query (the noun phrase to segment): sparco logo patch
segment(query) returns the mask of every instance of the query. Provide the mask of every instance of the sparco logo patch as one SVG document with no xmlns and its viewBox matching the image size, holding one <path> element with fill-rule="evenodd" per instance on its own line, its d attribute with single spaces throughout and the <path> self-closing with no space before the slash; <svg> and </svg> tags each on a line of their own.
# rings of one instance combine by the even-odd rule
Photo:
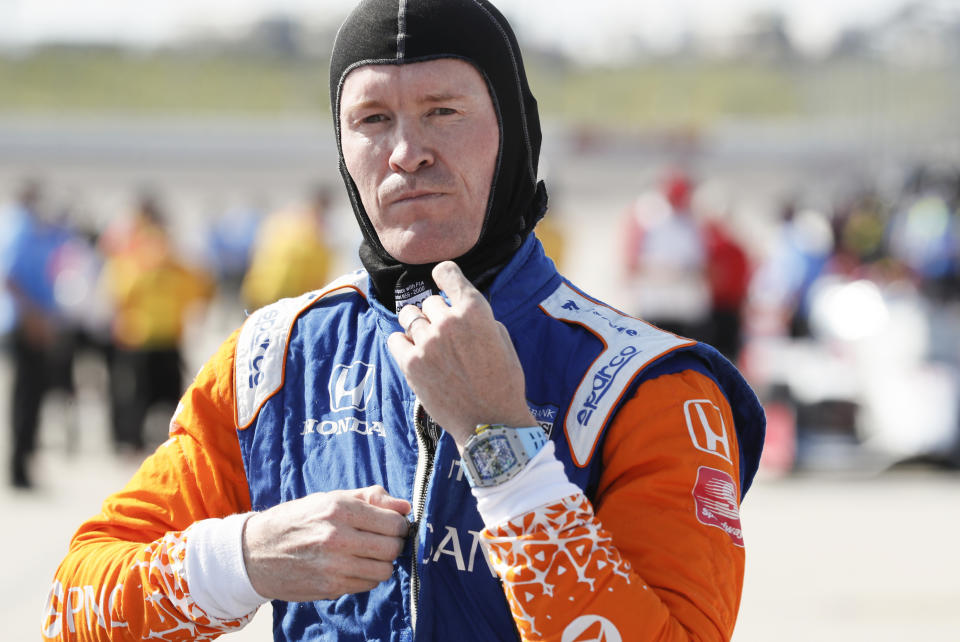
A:
<svg viewBox="0 0 960 642">
<path fill-rule="evenodd" d="M 329 384 L 330 406 L 331 411 L 339 411 L 351 409 L 364 410 L 367 402 L 373 389 L 371 377 L 375 374 L 375 370 L 371 365 L 357 361 L 349 365 L 338 365 L 334 367 Z"/>
<path fill-rule="evenodd" d="M 561 642 L 622 642 L 622 637 L 616 626 L 607 618 L 597 615 L 583 615 L 572 621 L 563 631 Z"/>
<path fill-rule="evenodd" d="M 696 484 L 693 490 L 697 518 L 702 524 L 719 528 L 728 534 L 734 544 L 743 547 L 743 539 L 739 511 L 737 487 L 732 477 L 726 472 L 702 466 L 698 470 L 698 474 Z"/>
<path fill-rule="evenodd" d="M 589 299 L 565 283 L 561 283 L 552 294 L 540 303 L 540 308 L 550 317 L 584 329 L 599 339 L 604 348 L 585 370 L 562 420 L 565 435 L 570 445 L 574 463 L 578 467 L 586 466 L 594 454 L 600 435 L 630 384 L 645 365 L 674 349 L 695 343 L 662 331 L 639 320 L 627 316 L 598 302 Z"/>
<path fill-rule="evenodd" d="M 262 377 L 261 365 L 272 340 L 270 334 L 280 315 L 279 310 L 271 309 L 266 312 L 258 321 L 251 343 L 250 358 L 248 365 L 249 376 L 247 384 L 250 389 L 256 388 Z"/>
<path fill-rule="evenodd" d="M 699 450 L 719 456 L 725 460 L 732 463 L 728 436 L 720 409 L 709 400 L 705 399 L 687 400 L 684 405 L 684 413 L 688 430 L 694 446 Z"/>
<path fill-rule="evenodd" d="M 631 359 L 638 355 L 640 351 L 634 346 L 628 345 L 623 347 L 620 351 L 610 358 L 608 362 L 595 373 L 592 380 L 592 385 L 589 395 L 576 415 L 578 423 L 583 427 L 589 423 L 594 412 L 598 409 L 604 398 L 613 388 L 613 383 L 618 374 L 625 368 Z"/>
</svg>

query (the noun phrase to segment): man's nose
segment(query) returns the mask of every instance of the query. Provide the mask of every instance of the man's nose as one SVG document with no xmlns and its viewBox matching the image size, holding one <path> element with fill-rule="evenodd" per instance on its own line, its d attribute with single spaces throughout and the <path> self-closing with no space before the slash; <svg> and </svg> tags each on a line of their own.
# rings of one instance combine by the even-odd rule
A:
<svg viewBox="0 0 960 642">
<path fill-rule="evenodd" d="M 435 158 L 434 152 L 421 129 L 414 124 L 402 123 L 395 128 L 395 137 L 389 160 L 391 169 L 398 172 L 413 173 L 424 167 L 433 165 Z"/>
</svg>

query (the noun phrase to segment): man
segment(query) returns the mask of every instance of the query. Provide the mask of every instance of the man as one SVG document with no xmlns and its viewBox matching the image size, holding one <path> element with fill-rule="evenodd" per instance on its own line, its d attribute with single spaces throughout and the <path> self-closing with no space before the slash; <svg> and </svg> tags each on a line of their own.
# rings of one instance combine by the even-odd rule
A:
<svg viewBox="0 0 960 642">
<path fill-rule="evenodd" d="M 755 398 L 734 369 L 712 350 L 631 319 L 589 298 L 558 275 L 530 232 L 547 205 L 544 186 L 535 179 L 540 136 L 535 102 L 527 87 L 517 44 L 504 18 L 488 3 L 475 0 L 370 0 L 353 11 L 337 35 L 331 67 L 331 99 L 344 179 L 364 237 L 360 255 L 366 269 L 298 299 L 283 300 L 254 313 L 199 374 L 171 423 L 171 438 L 77 535 L 56 577 L 43 626 L 47 637 L 65 639 L 207 638 L 242 626 L 262 602 L 272 599 L 277 640 L 426 640 L 581 639 L 730 638 L 738 607 L 744 560 L 737 505 L 756 468 L 764 423 Z"/>
<path fill-rule="evenodd" d="M 16 205 L 0 213 L 11 230 L 2 253 L 2 268 L 6 289 L 13 303 L 15 318 L 11 332 L 10 341 L 14 373 L 11 394 L 11 426 L 13 434 L 10 467 L 10 481 L 13 488 L 28 489 L 33 486 L 30 464 L 35 449 L 43 401 L 49 392 L 59 387 L 72 394 L 72 363 L 73 351 L 70 331 L 55 289 L 56 263 L 62 249 L 72 236 L 68 228 L 55 222 L 42 207 L 43 194 L 40 182 L 29 180 L 20 188 Z"/>
<path fill-rule="evenodd" d="M 326 223 L 330 202 L 330 192 L 326 186 L 318 186 L 313 189 L 309 202 L 300 207 L 279 209 L 269 214 L 260 224 L 249 265 L 241 283 L 241 294 L 249 309 L 256 309 L 279 299 L 297 295 L 325 284 L 329 281 L 334 254 Z"/>
<path fill-rule="evenodd" d="M 622 236 L 625 242 L 624 269 L 628 290 L 635 292 L 633 308 L 636 314 L 663 329 L 683 336 L 702 337 L 709 336 L 710 297 L 708 255 L 703 233 L 692 208 L 693 182 L 685 171 L 674 169 L 665 174 L 658 189 L 643 194 L 632 203 L 624 213 Z"/>
<path fill-rule="evenodd" d="M 102 290 L 108 295 L 113 315 L 111 326 L 113 346 L 110 363 L 110 390 L 114 446 L 119 453 L 144 451 L 146 443 L 144 432 L 149 411 L 158 403 L 174 405 L 183 391 L 181 372 L 181 348 L 186 324 L 213 295 L 214 283 L 206 273 L 189 265 L 179 257 L 168 231 L 166 217 L 157 197 L 149 192 L 142 192 L 130 216 L 120 220 L 104 234 L 101 244 L 105 259 L 101 277 Z"/>
</svg>

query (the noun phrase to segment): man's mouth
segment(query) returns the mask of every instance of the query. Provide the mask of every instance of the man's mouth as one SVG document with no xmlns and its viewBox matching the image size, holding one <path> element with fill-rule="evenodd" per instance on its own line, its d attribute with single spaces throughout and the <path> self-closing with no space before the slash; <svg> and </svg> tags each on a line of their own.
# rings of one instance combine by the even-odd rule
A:
<svg viewBox="0 0 960 642">
<path fill-rule="evenodd" d="M 391 198 L 389 202 L 390 205 L 402 204 L 422 201 L 442 196 L 444 195 L 444 193 L 430 190 L 414 190 L 416 191 L 403 192 Z"/>
</svg>

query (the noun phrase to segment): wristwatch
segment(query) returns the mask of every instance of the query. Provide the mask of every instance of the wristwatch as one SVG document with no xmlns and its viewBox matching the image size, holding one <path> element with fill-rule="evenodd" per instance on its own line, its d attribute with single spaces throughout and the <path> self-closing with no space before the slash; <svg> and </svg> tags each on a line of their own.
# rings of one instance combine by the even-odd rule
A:
<svg viewBox="0 0 960 642">
<path fill-rule="evenodd" d="M 513 428 L 500 425 L 483 424 L 477 427 L 475 434 L 466 442 L 462 454 L 462 460 L 471 487 L 491 487 L 505 482 L 517 475 L 547 442 L 547 436 L 541 426 Z"/>
</svg>

